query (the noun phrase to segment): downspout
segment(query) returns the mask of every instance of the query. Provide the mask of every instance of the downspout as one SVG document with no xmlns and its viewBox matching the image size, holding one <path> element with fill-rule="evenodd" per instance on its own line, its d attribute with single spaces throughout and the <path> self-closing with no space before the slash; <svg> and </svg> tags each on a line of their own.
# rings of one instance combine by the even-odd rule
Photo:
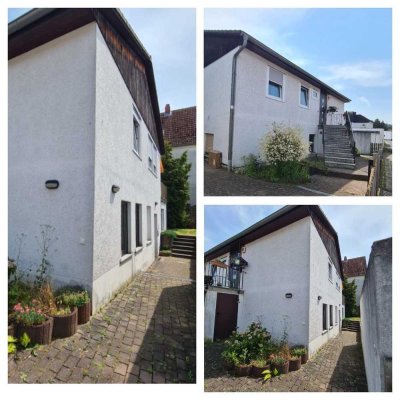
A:
<svg viewBox="0 0 400 400">
<path fill-rule="evenodd" d="M 243 33 L 243 43 L 236 52 L 233 57 L 232 64 L 231 92 L 230 108 L 229 131 L 228 156 L 228 171 L 232 172 L 232 163 L 233 143 L 234 121 L 235 96 L 236 88 L 236 78 L 237 62 L 237 58 L 241 51 L 247 46 L 248 38 L 247 34 Z"/>
</svg>

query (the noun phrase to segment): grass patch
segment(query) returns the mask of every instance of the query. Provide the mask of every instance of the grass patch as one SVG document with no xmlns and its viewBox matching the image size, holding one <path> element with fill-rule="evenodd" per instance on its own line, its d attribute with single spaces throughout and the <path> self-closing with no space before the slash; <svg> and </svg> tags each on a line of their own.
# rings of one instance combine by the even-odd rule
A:
<svg viewBox="0 0 400 400">
<path fill-rule="evenodd" d="M 244 165 L 239 172 L 250 177 L 261 179 L 276 183 L 291 183 L 293 184 L 309 182 L 310 177 L 309 172 L 309 166 L 301 162 L 293 161 L 280 162 L 275 165 L 267 164 L 255 156 L 251 155 L 243 158 Z"/>
<path fill-rule="evenodd" d="M 172 229 L 177 235 L 181 235 L 196 236 L 196 229 L 189 229 L 183 228 L 180 228 L 176 229 Z"/>
<path fill-rule="evenodd" d="M 359 317 L 347 317 L 343 319 L 346 321 L 361 321 L 361 318 Z"/>
<path fill-rule="evenodd" d="M 301 163 L 309 167 L 315 168 L 322 171 L 326 172 L 328 170 L 326 166 L 325 167 L 324 159 L 320 157 L 316 156 L 312 157 L 308 157 L 301 161 Z"/>
</svg>

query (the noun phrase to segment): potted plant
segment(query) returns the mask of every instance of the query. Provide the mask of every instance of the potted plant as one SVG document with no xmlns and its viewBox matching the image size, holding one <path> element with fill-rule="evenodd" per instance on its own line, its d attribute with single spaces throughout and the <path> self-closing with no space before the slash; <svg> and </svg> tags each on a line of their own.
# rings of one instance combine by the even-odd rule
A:
<svg viewBox="0 0 400 400">
<path fill-rule="evenodd" d="M 274 356 L 271 361 L 272 367 L 272 368 L 276 368 L 280 375 L 281 374 L 287 374 L 289 371 L 289 360 L 281 356 Z"/>
<path fill-rule="evenodd" d="M 77 307 L 71 308 L 67 306 L 65 307 L 56 309 L 51 311 L 50 315 L 53 319 L 53 329 L 52 338 L 65 338 L 71 336 L 76 333 L 78 322 L 78 314 Z"/>
<path fill-rule="evenodd" d="M 301 357 L 296 355 L 292 355 L 289 360 L 289 371 L 296 371 L 300 369 L 301 367 Z"/>
<path fill-rule="evenodd" d="M 223 366 L 228 370 L 232 370 L 234 367 L 239 361 L 235 352 L 233 351 L 226 350 L 222 352 L 222 356 Z"/>
<path fill-rule="evenodd" d="M 85 324 L 90 320 L 91 310 L 91 304 L 89 295 L 87 291 L 80 289 L 76 290 L 66 288 L 68 289 L 62 289 L 58 292 L 57 299 L 57 305 L 60 307 L 71 307 L 69 308 L 77 307 L 78 321 L 78 325 Z"/>
<path fill-rule="evenodd" d="M 262 377 L 265 370 L 271 370 L 271 365 L 268 363 L 267 363 L 265 359 L 260 359 L 258 360 L 253 360 L 251 363 L 252 366 L 251 375 L 256 378 Z"/>
<path fill-rule="evenodd" d="M 245 376 L 249 376 L 251 373 L 252 366 L 249 362 L 247 349 L 244 349 L 243 353 L 239 355 L 238 356 L 234 368 L 235 375 L 241 377 Z"/>
<path fill-rule="evenodd" d="M 32 344 L 48 344 L 51 342 L 53 325 L 53 319 L 45 315 L 40 309 L 36 309 L 32 307 L 22 305 L 19 303 L 14 306 L 14 317 L 16 324 L 16 338 L 21 338 L 25 332 L 27 334 Z"/>
<path fill-rule="evenodd" d="M 167 231 L 163 231 L 160 236 L 161 238 L 160 244 L 160 248 L 163 250 L 167 250 L 171 249 L 173 242 L 177 235 L 175 231 L 171 230 L 165 230 Z"/>
<path fill-rule="evenodd" d="M 301 364 L 305 364 L 308 360 L 308 353 L 305 347 L 303 346 L 296 346 L 291 349 L 291 353 L 294 355 L 299 356 L 301 359 Z"/>
</svg>

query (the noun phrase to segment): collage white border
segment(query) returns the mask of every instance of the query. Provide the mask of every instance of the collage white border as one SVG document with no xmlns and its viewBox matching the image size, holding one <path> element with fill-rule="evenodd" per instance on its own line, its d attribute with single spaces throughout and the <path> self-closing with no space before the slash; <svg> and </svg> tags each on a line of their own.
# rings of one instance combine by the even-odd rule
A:
<svg viewBox="0 0 400 400">
<path fill-rule="evenodd" d="M 0 207 L 0 259 L 5 263 L 7 252 L 7 102 L 7 38 L 8 8 L 39 7 L 109 7 L 132 8 L 197 8 L 196 64 L 197 78 L 196 88 L 197 114 L 197 233 L 198 241 L 197 270 L 197 384 L 161 385 L 66 385 L 7 385 L 6 318 L 7 284 L 5 267 L 0 282 L 1 311 L 0 326 L 1 359 L 0 364 L 0 392 L 2 397 L 8 399 L 41 399 L 53 396 L 59 399 L 66 399 L 75 396 L 79 399 L 86 397 L 126 396 L 126 398 L 148 396 L 178 400 L 216 398 L 228 399 L 249 397 L 262 399 L 266 396 L 272 399 L 294 397 L 301 399 L 318 398 L 322 396 L 327 399 L 339 398 L 391 398 L 398 397 L 400 392 L 396 378 L 399 374 L 398 362 L 400 354 L 400 349 L 396 340 L 400 337 L 399 326 L 399 291 L 400 286 L 398 268 L 400 262 L 397 242 L 400 232 L 400 195 L 397 187 L 399 167 L 398 155 L 393 156 L 393 175 L 395 179 L 392 198 L 324 197 L 203 197 L 203 190 L 203 87 L 203 34 L 204 8 L 392 8 L 392 41 L 393 73 L 392 110 L 394 104 L 400 105 L 400 0 L 394 0 L 220 0 L 134 0 L 96 1 L 74 0 L 57 2 L 48 0 L 33 1 L 29 0 L 3 0 L 0 5 L 0 18 L 2 34 L 0 39 L 1 57 L 1 69 L 0 168 L 1 186 Z M 394 239 L 393 254 L 393 361 L 393 393 L 323 393 L 204 393 L 203 311 L 204 311 L 203 281 L 204 221 L 204 205 L 221 205 L 246 204 L 250 205 L 271 204 L 374 205 L 395 205 L 392 209 L 392 231 Z M 400 112 L 393 113 L 393 124 L 395 132 L 400 124 Z M 397 134 L 394 133 L 394 150 L 398 145 Z"/>
</svg>

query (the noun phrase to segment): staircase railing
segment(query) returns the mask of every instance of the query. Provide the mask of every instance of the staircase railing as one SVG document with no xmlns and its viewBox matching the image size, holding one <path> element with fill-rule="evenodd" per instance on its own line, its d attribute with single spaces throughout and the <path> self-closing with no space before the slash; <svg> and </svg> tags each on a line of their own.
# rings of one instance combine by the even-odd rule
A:
<svg viewBox="0 0 400 400">
<path fill-rule="evenodd" d="M 345 125 L 346 121 L 346 114 L 334 112 L 327 111 L 326 114 L 326 125 L 343 126 Z"/>
<path fill-rule="evenodd" d="M 353 156 L 355 162 L 356 152 L 356 146 L 353 133 L 352 126 L 352 125 L 349 114 L 347 113 L 345 113 L 345 121 L 346 119 L 345 126 L 346 126 L 349 138 L 351 149 Z"/>
</svg>

